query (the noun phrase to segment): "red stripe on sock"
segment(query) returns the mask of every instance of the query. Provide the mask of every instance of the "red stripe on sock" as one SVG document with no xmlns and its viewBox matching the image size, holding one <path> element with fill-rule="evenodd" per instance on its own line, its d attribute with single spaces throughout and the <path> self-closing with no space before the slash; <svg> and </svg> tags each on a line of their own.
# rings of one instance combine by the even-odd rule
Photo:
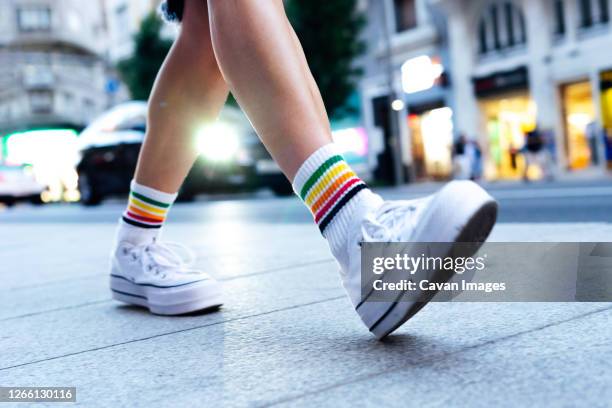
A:
<svg viewBox="0 0 612 408">
<path fill-rule="evenodd" d="M 156 224 L 161 224 L 163 221 L 158 220 L 141 216 L 128 211 L 127 213 L 129 217 L 137 220 L 149 223 Z"/>
<path fill-rule="evenodd" d="M 318 224 L 324 216 L 335 204 L 348 189 L 361 181 L 359 178 L 354 178 L 340 188 L 332 198 L 320 211 L 316 213 L 315 222 Z"/>
</svg>

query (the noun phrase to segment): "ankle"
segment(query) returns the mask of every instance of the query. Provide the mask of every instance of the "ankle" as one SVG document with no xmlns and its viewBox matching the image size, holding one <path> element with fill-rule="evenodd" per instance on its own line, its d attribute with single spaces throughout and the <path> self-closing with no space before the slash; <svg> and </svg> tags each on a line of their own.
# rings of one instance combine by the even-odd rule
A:
<svg viewBox="0 0 612 408">
<path fill-rule="evenodd" d="M 359 235 L 364 220 L 366 215 L 374 211 L 382 205 L 384 201 L 379 195 L 374 193 L 369 189 L 365 189 L 357 194 L 353 200 L 343 210 L 344 216 L 338 217 L 332 221 L 323 234 L 324 238 L 328 241 L 332 253 L 336 256 L 341 253 L 345 253 L 348 249 L 348 245 Z"/>
<path fill-rule="evenodd" d="M 343 251 L 352 228 L 356 223 L 360 224 L 366 213 L 376 206 L 382 203 L 380 197 L 370 191 L 364 182 L 358 177 L 342 157 L 334 144 L 328 144 L 315 152 L 303 163 L 296 175 L 293 185 L 296 192 L 302 199 L 311 212 L 322 234 L 328 241 L 334 255 Z"/>
<path fill-rule="evenodd" d="M 151 242 L 159 238 L 160 230 L 164 223 L 170 208 L 178 194 L 170 194 L 139 184 L 135 181 L 132 181 L 128 206 L 123 214 L 117 234 L 117 242 L 128 242 L 135 245 L 146 244 Z"/>
</svg>

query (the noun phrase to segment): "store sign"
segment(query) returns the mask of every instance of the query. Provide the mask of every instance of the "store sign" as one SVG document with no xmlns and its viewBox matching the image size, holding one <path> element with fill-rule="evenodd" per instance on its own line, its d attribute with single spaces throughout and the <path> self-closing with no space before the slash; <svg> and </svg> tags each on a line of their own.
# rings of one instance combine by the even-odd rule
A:
<svg viewBox="0 0 612 408">
<path fill-rule="evenodd" d="M 478 77 L 473 79 L 475 95 L 479 97 L 484 97 L 496 94 L 501 92 L 505 92 L 520 89 L 528 88 L 529 84 L 527 67 L 521 67 L 514 70 L 497 72 L 488 76 L 482 77 Z"/>
</svg>

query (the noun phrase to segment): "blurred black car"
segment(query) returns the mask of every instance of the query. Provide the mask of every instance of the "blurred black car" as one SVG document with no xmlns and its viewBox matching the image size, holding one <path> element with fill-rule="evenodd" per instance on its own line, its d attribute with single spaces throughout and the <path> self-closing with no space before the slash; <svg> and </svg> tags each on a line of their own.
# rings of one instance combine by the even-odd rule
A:
<svg viewBox="0 0 612 408">
<path fill-rule="evenodd" d="M 288 195 L 292 193 L 292 188 L 266 150 L 242 112 L 238 108 L 226 107 L 217 122 L 199 130 L 195 137 L 200 154 L 179 193 L 179 200 L 186 201 L 191 200 L 199 193 L 244 191 L 269 186 L 277 195 Z M 77 166 L 81 202 L 86 205 L 97 205 L 106 197 L 128 194 L 145 132 L 147 107 L 145 102 L 129 102 L 116 106 L 96 120 L 80 134 L 80 160 Z"/>
</svg>

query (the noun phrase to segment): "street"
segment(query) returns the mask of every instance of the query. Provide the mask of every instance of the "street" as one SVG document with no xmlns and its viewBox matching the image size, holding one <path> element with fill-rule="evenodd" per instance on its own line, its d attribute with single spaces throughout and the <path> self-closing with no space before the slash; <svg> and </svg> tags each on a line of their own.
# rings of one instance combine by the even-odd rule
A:
<svg viewBox="0 0 612 408">
<path fill-rule="evenodd" d="M 264 192 L 253 196 L 213 197 L 173 207 L 163 238 L 188 244 L 198 254 L 197 265 L 224 282 L 226 302 L 219 312 L 162 318 L 112 301 L 107 287 L 108 259 L 116 222 L 126 204 L 121 198 L 87 209 L 78 205 L 22 206 L 0 210 L 0 261 L 3 283 L 0 289 L 0 382 L 3 386 L 76 386 L 78 403 L 83 406 L 326 406 L 365 406 L 572 406 L 609 407 L 612 400 L 612 305 L 603 303 L 432 303 L 391 337 L 379 343 L 363 327 L 340 286 L 337 267 L 306 210 L 296 198 L 276 198 Z M 488 185 L 501 206 L 499 222 L 490 238 L 495 241 L 610 241 L 612 237 L 612 182 Z M 385 198 L 410 198 L 435 191 L 437 184 L 378 189 Z"/>
<path fill-rule="evenodd" d="M 587 182 L 564 182 L 540 184 L 515 184 L 503 185 L 490 184 L 486 187 L 500 203 L 500 212 L 498 221 L 502 223 L 527 223 L 612 222 L 612 180 Z M 251 223 L 300 223 L 311 224 L 313 218 L 296 199 L 278 199 L 264 193 L 255 195 L 213 196 L 193 204 L 176 204 L 169 218 L 171 223 L 207 223 L 212 222 Z M 26 206 L 13 210 L 0 211 L 0 223 L 37 224 L 60 223 L 106 223 L 115 224 L 125 204 L 122 199 L 111 200 L 101 207 L 83 208 L 79 205 L 53 206 L 42 208 Z M 422 185 L 408 186 L 399 189 L 385 188 L 378 190 L 386 199 L 410 199 L 435 192 L 442 184 L 436 183 Z"/>
</svg>

